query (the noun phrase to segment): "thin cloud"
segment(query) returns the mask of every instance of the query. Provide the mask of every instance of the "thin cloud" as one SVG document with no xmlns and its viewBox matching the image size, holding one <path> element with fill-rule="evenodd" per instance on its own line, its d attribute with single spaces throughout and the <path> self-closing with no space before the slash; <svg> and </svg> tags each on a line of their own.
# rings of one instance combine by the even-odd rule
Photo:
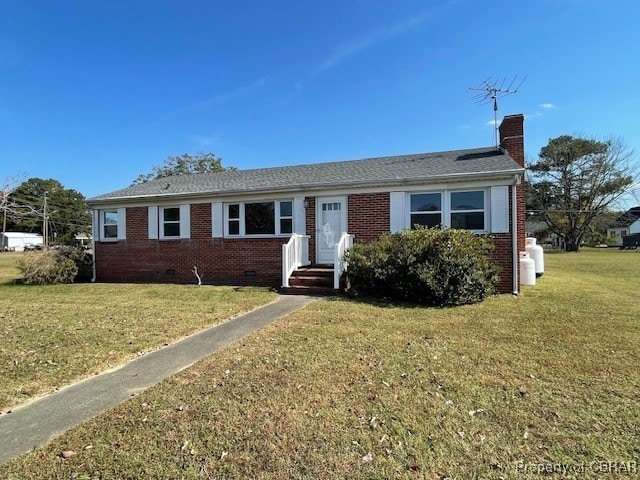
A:
<svg viewBox="0 0 640 480">
<path fill-rule="evenodd" d="M 195 112 L 207 109 L 218 103 L 242 97 L 251 94 L 260 90 L 269 82 L 269 77 L 263 77 L 250 84 L 216 95 L 195 103 L 184 106 L 162 116 L 162 119 L 165 119 L 181 115 Z"/>
<path fill-rule="evenodd" d="M 493 119 L 485 123 L 485 126 L 490 126 L 496 128 L 500 122 L 500 120 L 496 121 L 497 120 Z"/>
<path fill-rule="evenodd" d="M 190 135 L 186 138 L 190 141 L 201 146 L 209 146 L 219 141 L 219 137 L 215 136 Z"/>
<path fill-rule="evenodd" d="M 544 114 L 541 112 L 536 111 L 535 113 L 529 114 L 525 114 L 525 119 L 530 120 L 531 120 L 542 117 Z"/>
<path fill-rule="evenodd" d="M 555 104 L 551 103 L 543 103 L 538 105 L 540 108 L 548 110 L 555 109 L 557 108 Z"/>
<path fill-rule="evenodd" d="M 366 33 L 348 42 L 341 44 L 334 48 L 327 58 L 320 63 L 314 72 L 314 76 L 341 63 L 347 59 L 356 55 L 374 46 L 383 41 L 388 40 L 406 33 L 418 27 L 433 16 L 433 10 L 423 11 L 396 24 L 374 30 Z"/>
<path fill-rule="evenodd" d="M 420 11 L 420 12 L 397 23 L 369 31 L 349 41 L 336 46 L 328 55 L 325 59 L 320 62 L 307 76 L 295 82 L 295 91 L 280 102 L 282 104 L 286 104 L 294 98 L 302 94 L 306 82 L 324 72 L 341 64 L 351 58 L 379 44 L 409 32 L 420 26 L 435 15 L 438 11 L 443 9 L 458 0 L 451 0 L 442 6 Z"/>
<path fill-rule="evenodd" d="M 412 31 L 428 21 L 441 11 L 458 2 L 458 0 L 449 0 L 440 6 L 423 10 L 394 24 L 381 27 L 367 32 L 333 48 L 328 55 L 313 68 L 311 72 L 296 81 L 294 85 L 294 91 L 280 100 L 279 104 L 284 105 L 303 93 L 306 83 L 322 73 L 343 63 L 353 57 L 384 42 Z"/>
</svg>

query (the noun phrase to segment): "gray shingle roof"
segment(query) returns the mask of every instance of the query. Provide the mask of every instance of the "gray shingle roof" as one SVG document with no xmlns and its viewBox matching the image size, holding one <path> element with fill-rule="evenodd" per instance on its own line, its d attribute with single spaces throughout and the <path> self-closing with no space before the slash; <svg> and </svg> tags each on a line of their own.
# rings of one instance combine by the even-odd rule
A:
<svg viewBox="0 0 640 480">
<path fill-rule="evenodd" d="M 475 149 L 370 158 L 357 160 L 255 169 L 205 173 L 164 178 L 133 186 L 88 199 L 89 204 L 117 201 L 159 197 L 237 194 L 244 193 L 317 190 L 324 188 L 343 188 L 351 186 L 390 186 L 421 182 L 425 183 L 455 177 L 467 177 L 478 175 L 512 174 L 523 170 L 511 157 L 495 147 Z"/>
<path fill-rule="evenodd" d="M 614 222 L 610 228 L 624 228 L 629 226 L 635 222 L 636 220 L 640 218 L 640 207 L 633 207 L 626 212 L 619 216 Z"/>
</svg>

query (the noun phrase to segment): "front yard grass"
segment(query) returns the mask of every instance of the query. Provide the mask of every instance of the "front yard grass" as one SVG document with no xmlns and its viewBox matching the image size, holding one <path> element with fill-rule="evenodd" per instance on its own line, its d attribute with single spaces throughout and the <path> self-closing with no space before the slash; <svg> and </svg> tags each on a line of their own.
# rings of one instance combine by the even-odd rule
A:
<svg viewBox="0 0 640 480">
<path fill-rule="evenodd" d="M 640 456 L 640 304 L 635 283 L 640 266 L 640 254 L 615 250 L 546 255 L 547 271 L 536 287 L 527 287 L 521 297 L 497 296 L 479 305 L 442 309 L 339 299 L 321 300 L 231 346 L 110 411 L 54 440 L 50 445 L 0 467 L 0 478 L 280 478 L 526 478 L 631 478 L 637 475 Z M 78 454 L 65 460 L 59 456 L 64 449 Z"/>
<path fill-rule="evenodd" d="M 0 409 L 4 411 L 35 396 L 52 391 L 73 381 L 120 365 L 134 357 L 273 300 L 277 295 L 267 289 L 176 285 L 81 284 L 67 285 L 35 286 L 16 285 L 6 282 L 18 273 L 14 266 L 17 256 L 3 253 L 0 257 L 0 279 L 6 279 L 0 286 Z"/>
</svg>

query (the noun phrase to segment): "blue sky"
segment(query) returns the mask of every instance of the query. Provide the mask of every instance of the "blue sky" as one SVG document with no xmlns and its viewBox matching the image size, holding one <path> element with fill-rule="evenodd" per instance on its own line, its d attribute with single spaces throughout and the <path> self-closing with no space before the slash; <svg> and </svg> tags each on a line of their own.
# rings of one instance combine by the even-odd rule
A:
<svg viewBox="0 0 640 480">
<path fill-rule="evenodd" d="M 533 160 L 549 139 L 566 133 L 599 137 L 620 136 L 640 154 L 640 2 L 594 0 L 512 1 L 474 0 L 426 1 L 406 0 L 240 1 L 0 0 L 0 179 L 25 173 L 28 177 L 53 178 L 89 197 L 124 187 L 172 154 L 212 152 L 223 159 L 223 165 L 242 169 L 487 146 L 493 144 L 492 107 L 475 103 L 470 88 L 484 82 L 527 78 L 517 93 L 499 100 L 499 115 L 525 113 L 525 154 Z"/>
</svg>

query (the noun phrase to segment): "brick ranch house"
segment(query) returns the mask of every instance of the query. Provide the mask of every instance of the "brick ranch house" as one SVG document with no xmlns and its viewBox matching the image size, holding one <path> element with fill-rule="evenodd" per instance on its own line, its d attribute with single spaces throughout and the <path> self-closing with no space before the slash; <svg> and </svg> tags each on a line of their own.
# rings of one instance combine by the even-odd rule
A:
<svg viewBox="0 0 640 480">
<path fill-rule="evenodd" d="M 525 222 L 523 114 L 505 116 L 499 128 L 500 148 L 493 147 L 316 164 L 198 174 L 163 178 L 88 199 L 93 212 L 94 280 L 102 282 L 166 282 L 195 283 L 194 265 L 203 276 L 203 283 L 287 287 L 294 283 L 304 286 L 304 276 L 295 275 L 306 267 L 327 266 L 337 280 L 341 268 L 340 255 L 353 242 L 374 241 L 383 232 L 403 230 L 417 224 L 467 229 L 490 236 L 495 244 L 494 258 L 503 268 L 497 288 L 501 293 L 518 292 L 518 251 L 524 251 Z"/>
</svg>

